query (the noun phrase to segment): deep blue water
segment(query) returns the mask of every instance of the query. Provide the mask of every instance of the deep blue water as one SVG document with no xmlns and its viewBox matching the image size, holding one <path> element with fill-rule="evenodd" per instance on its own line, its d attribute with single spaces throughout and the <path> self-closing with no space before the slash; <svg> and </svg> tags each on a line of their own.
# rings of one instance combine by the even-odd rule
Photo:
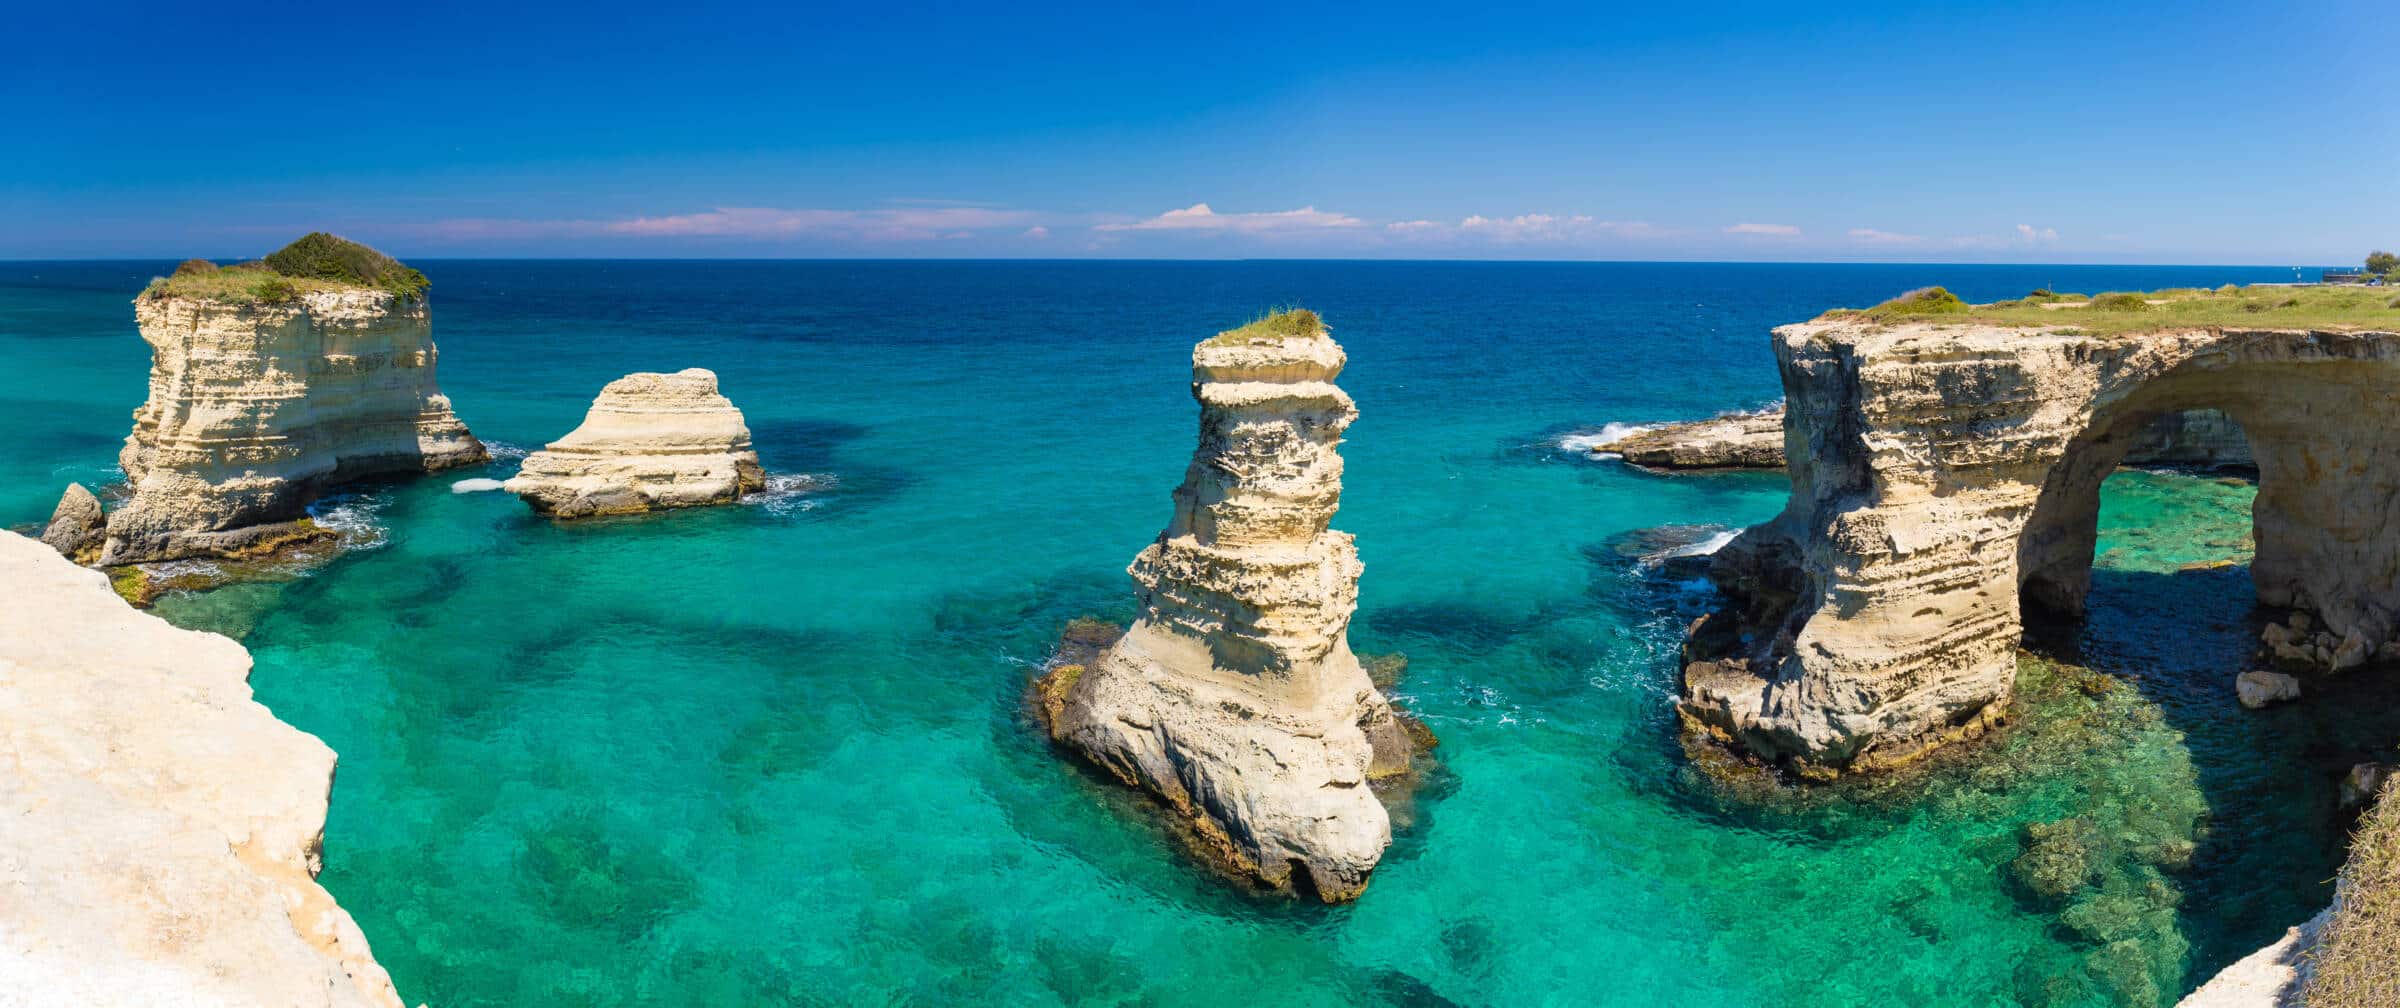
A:
<svg viewBox="0 0 2400 1008">
<path fill-rule="evenodd" d="M 1223 262 L 428 262 L 442 386 L 473 430 L 496 445 L 531 449 L 573 427 L 602 383 L 632 370 L 715 369 L 771 472 L 822 477 L 817 493 L 655 518 L 554 526 L 502 493 L 452 494 L 453 480 L 510 473 L 514 462 L 364 490 L 344 510 L 386 538 L 299 580 L 162 601 L 170 619 L 245 635 L 261 700 L 341 753 L 323 881 L 356 916 L 411 1004 L 1748 1005 L 2161 1003 L 2322 904 L 2337 849 L 2317 777 L 2327 744 L 2300 715 L 2242 719 L 2225 699 L 2248 602 L 2241 574 L 2179 575 L 2179 564 L 2240 549 L 2164 529 L 2239 520 L 2247 498 L 2153 476 L 2112 497 L 2108 547 L 2132 549 L 2099 578 L 2087 657 L 2126 684 L 2102 700 L 2059 700 L 2063 727 L 2002 749 L 2006 768 L 1940 773 L 1902 795 L 1770 809 L 1726 804 L 1684 768 L 1667 708 L 1690 592 L 1635 570 L 1629 536 L 1657 525 L 1752 523 L 1780 506 L 1780 475 L 1653 476 L 1560 450 L 1560 438 L 1608 424 L 1699 417 L 1776 398 L 1768 327 L 1938 282 L 1967 297 L 2290 280 L 2289 269 L 2221 267 Z M 1141 804 L 1062 764 L 1021 722 L 1021 685 L 1068 618 L 1131 615 L 1124 564 L 1159 531 L 1194 440 L 1189 345 L 1275 305 L 1316 308 L 1351 354 L 1342 384 L 1359 401 L 1340 516 L 1366 561 L 1355 647 L 1410 656 L 1400 696 L 1441 734 L 1444 768 L 1362 901 L 1331 909 L 1252 897 L 1190 866 Z M 169 263 L 0 263 L 0 525 L 40 521 L 66 481 L 107 482 L 148 366 L 126 302 Z M 2099 941 L 2010 887 L 2024 823 L 2077 816 L 2194 836 L 2200 855 Z M 2109 955 L 2161 963 L 2135 982 L 2104 977 Z"/>
</svg>

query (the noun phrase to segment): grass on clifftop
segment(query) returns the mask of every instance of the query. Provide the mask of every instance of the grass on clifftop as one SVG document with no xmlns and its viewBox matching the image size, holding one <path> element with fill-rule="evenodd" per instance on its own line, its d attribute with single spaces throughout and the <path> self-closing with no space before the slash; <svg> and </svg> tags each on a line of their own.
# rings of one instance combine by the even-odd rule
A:
<svg viewBox="0 0 2400 1008">
<path fill-rule="evenodd" d="M 364 289 L 388 292 L 405 299 L 421 296 L 430 285 L 422 273 L 370 247 L 320 231 L 307 235 L 259 261 L 220 268 L 204 259 L 188 260 L 178 266 L 171 277 L 155 278 L 143 293 L 144 297 L 178 297 L 235 302 L 281 303 L 308 293 Z"/>
<path fill-rule="evenodd" d="M 2209 327 L 2400 330 L 2400 299 L 2387 290 L 2354 286 L 2225 286 L 2213 289 L 2175 288 L 2149 292 L 2111 292 L 2089 297 L 2038 290 L 2023 298 L 1978 305 L 1965 303 L 1940 287 L 1918 289 L 1868 309 L 1838 309 L 1824 313 L 1820 320 L 1856 319 L 1878 324 L 1921 322 L 2065 327 L 2103 335 Z"/>
<path fill-rule="evenodd" d="M 2314 972 L 2306 990 L 2305 1003 L 2313 1008 L 2384 1008 L 2400 1003 L 2400 927 L 2400 779 L 2385 785 L 2380 798 L 2361 823 L 2343 872 L 2341 906 L 2328 924 L 2313 955 Z"/>
<path fill-rule="evenodd" d="M 1326 329 L 1315 311 L 1303 308 L 1276 309 L 1238 328 L 1222 332 L 1207 342 L 1214 344 L 1229 345 L 1258 340 L 1271 340 L 1292 337 L 1312 337 L 1323 333 Z"/>
</svg>

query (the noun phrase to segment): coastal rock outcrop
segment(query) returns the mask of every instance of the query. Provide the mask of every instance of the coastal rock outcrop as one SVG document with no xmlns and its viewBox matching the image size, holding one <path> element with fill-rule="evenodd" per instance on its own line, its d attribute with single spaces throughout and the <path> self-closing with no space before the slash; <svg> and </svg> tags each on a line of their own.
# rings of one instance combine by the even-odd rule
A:
<svg viewBox="0 0 2400 1008">
<path fill-rule="evenodd" d="M 1781 468 L 1784 464 L 1783 409 L 1779 406 L 1757 411 L 1732 413 L 1697 421 L 1666 424 L 1640 428 L 1621 438 L 1592 446 L 1592 452 L 1618 455 L 1628 463 L 1657 469 Z"/>
<path fill-rule="evenodd" d="M 2250 328 L 2219 325 L 2102 334 L 2070 327 L 1879 319 L 1854 313 L 1776 329 L 1775 345 L 1789 405 L 1784 429 L 1793 491 L 1784 512 L 1720 549 L 1712 572 L 1732 606 L 1697 623 L 1686 648 L 1682 706 L 1687 726 L 1812 776 L 1902 762 L 1934 745 L 1975 734 L 2006 716 L 2025 615 L 2080 615 L 2094 551 L 2099 486 L 2159 416 L 2197 409 L 2219 409 L 2247 434 L 2259 473 L 2252 578 L 2262 604 L 2314 611 L 2323 631 L 2372 653 L 2400 629 L 2400 530 L 2389 519 L 2400 483 L 2400 396 L 2400 335 L 2390 331 Z"/>
<path fill-rule="evenodd" d="M 634 373 L 606 384 L 579 427 L 525 459 L 519 473 L 502 485 L 540 513 L 561 519 L 733 502 L 766 486 L 743 414 L 719 391 L 716 374 L 696 367 L 675 373 Z"/>
<path fill-rule="evenodd" d="M 106 515 L 100 500 L 79 482 L 67 486 L 44 529 L 40 540 L 68 558 L 82 563 L 94 559 L 105 540 Z"/>
<path fill-rule="evenodd" d="M 1347 644 L 1361 566 L 1351 536 L 1328 528 L 1341 491 L 1340 438 L 1357 413 L 1349 396 L 1333 384 L 1346 358 L 1312 313 L 1294 311 L 1203 342 L 1194 349 L 1194 395 L 1201 405 L 1200 438 L 1165 531 L 1130 564 L 1139 602 L 1133 626 L 1089 664 L 1055 669 L 1042 686 L 1051 738 L 1128 784 L 1148 790 L 1189 824 L 1218 861 L 1269 886 L 1311 892 L 1330 903 L 1359 896 L 1391 838 L 1390 819 L 1369 781 L 1405 772 L 1412 752 L 1408 733 Z"/>
<path fill-rule="evenodd" d="M 489 454 L 452 411 L 435 380 L 436 352 L 421 275 L 412 284 L 380 286 L 256 267 L 218 269 L 199 262 L 156 284 L 134 301 L 141 334 L 153 351 L 149 392 L 119 458 L 131 495 L 110 514 L 100 562 L 107 565 L 248 552 L 282 534 L 272 526 L 300 518 L 309 502 L 334 485 L 369 477 L 425 472 L 483 462 Z M 378 268 L 406 270 L 373 250 L 326 236 L 313 236 L 280 253 L 328 247 Z"/>
<path fill-rule="evenodd" d="M 1614 455 L 1633 465 L 1667 470 L 1781 468 L 1785 467 L 1784 406 L 1780 404 L 1760 410 L 1725 414 L 1708 419 L 1643 426 L 1620 438 L 1589 444 L 1589 451 L 1599 455 Z M 2123 460 L 2124 464 L 2199 467 L 2246 467 L 2254 464 L 2246 435 L 2232 419 L 2219 410 L 2201 409 L 2159 415 L 2133 437 Z"/>
<path fill-rule="evenodd" d="M 8 822 L 0 843 L 0 1003 L 54 1005 L 297 1005 L 398 1008 L 400 1000 L 355 923 L 315 881 L 335 755 L 322 742 L 281 722 L 250 697 L 248 654 L 226 637 L 182 630 L 129 607 L 112 593 L 104 574 L 76 566 L 34 540 L 0 532 L 0 785 Z"/>
</svg>

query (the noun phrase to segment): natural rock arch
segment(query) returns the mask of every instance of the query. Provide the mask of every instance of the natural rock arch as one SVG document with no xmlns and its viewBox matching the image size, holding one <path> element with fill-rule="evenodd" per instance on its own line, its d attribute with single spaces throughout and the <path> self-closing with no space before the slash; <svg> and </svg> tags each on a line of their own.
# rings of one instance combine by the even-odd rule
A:
<svg viewBox="0 0 2400 1008">
<path fill-rule="evenodd" d="M 1785 426 L 1793 496 L 1780 516 L 1746 532 L 1720 554 L 1716 573 L 1735 606 L 1696 625 L 1686 652 L 1682 709 L 1690 726 L 1813 775 L 1900 763 L 1938 744 L 1978 733 L 2006 716 L 2023 628 L 2020 602 L 2077 612 L 2087 589 L 2100 484 L 2154 417 L 2191 409 L 2219 409 L 2247 432 L 2260 476 L 2253 575 L 2262 603 L 2314 610 L 2333 635 L 2369 648 L 2392 639 L 2400 609 L 2400 438 L 2399 333 L 2215 328 L 2105 336 L 2072 330 L 1834 318 L 1777 329 L 1776 349 L 1791 407 Z"/>
</svg>

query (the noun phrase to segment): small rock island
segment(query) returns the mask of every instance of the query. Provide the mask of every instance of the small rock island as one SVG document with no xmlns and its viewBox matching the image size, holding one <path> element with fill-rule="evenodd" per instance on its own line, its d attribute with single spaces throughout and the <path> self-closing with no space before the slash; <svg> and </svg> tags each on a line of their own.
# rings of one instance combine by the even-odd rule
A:
<svg viewBox="0 0 2400 1008">
<path fill-rule="evenodd" d="M 766 482 L 742 412 L 719 392 L 717 375 L 707 369 L 693 368 L 674 373 L 633 373 L 606 384 L 578 428 L 525 459 L 519 473 L 502 485 L 539 513 L 563 519 L 729 503 L 764 488 Z"/>
<path fill-rule="evenodd" d="M 192 557 L 253 554 L 310 531 L 299 524 L 307 504 L 333 486 L 363 478 L 435 471 L 484 462 L 489 453 L 456 416 L 438 387 L 424 275 L 371 248 L 332 235 L 314 232 L 258 262 L 222 268 L 196 259 L 150 285 L 134 302 L 141 335 L 153 350 L 149 392 L 120 456 L 130 495 L 107 516 L 96 563 L 114 565 Z M 89 510 L 72 489 L 60 509 Z"/>
<path fill-rule="evenodd" d="M 1390 817 L 1369 782 L 1406 771 L 1413 751 L 1410 735 L 1347 644 L 1361 567 L 1351 535 L 1328 529 L 1341 492 L 1340 436 L 1358 414 L 1350 397 L 1333 384 L 1346 358 L 1312 311 L 1282 312 L 1195 346 L 1193 394 L 1201 406 L 1200 438 L 1165 530 L 1129 566 L 1139 598 L 1132 627 L 1089 664 L 1055 666 L 1035 688 L 1051 739 L 1129 785 L 1147 790 L 1187 823 L 1213 861 L 1260 883 L 1340 902 L 1360 896 L 1391 837 Z"/>
</svg>

